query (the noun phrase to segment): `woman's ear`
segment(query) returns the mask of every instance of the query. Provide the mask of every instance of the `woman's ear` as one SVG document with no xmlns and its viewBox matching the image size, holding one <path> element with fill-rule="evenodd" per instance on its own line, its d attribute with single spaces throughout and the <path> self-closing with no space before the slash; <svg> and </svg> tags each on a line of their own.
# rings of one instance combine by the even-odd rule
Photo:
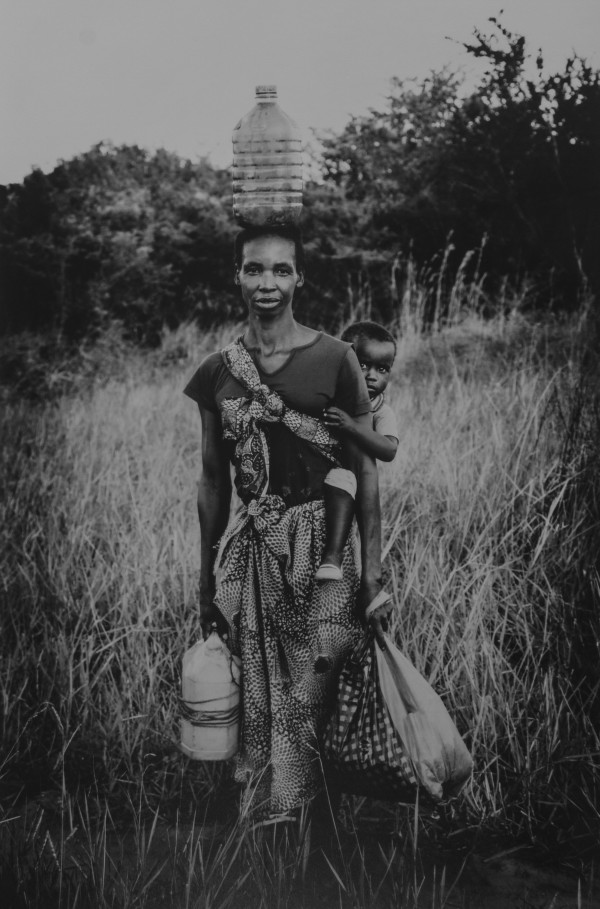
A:
<svg viewBox="0 0 600 909">
<path fill-rule="evenodd" d="M 296 274 L 298 274 L 296 285 L 296 287 L 300 287 L 303 286 L 304 282 L 304 272 L 300 271 Z"/>
<path fill-rule="evenodd" d="M 238 285 L 240 284 L 239 275 L 239 269 L 236 267 L 234 271 L 234 282 L 237 286 Z"/>
</svg>

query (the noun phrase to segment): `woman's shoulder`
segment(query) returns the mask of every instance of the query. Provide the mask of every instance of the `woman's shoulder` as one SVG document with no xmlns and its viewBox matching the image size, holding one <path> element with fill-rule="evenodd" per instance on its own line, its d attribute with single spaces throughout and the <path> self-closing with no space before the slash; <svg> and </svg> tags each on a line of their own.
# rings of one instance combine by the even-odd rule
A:
<svg viewBox="0 0 600 909">
<path fill-rule="evenodd" d="M 214 374 L 218 370 L 219 366 L 223 363 L 221 351 L 219 350 L 206 355 L 200 362 L 200 364 L 194 373 L 190 382 L 191 384 L 197 376 L 205 379 Z"/>
<path fill-rule="evenodd" d="M 324 349 L 330 350 L 342 358 L 346 355 L 349 349 L 352 349 L 352 345 L 349 343 L 322 332 L 321 335 L 321 339 Z"/>
<path fill-rule="evenodd" d="M 216 350 L 206 355 L 201 362 L 198 371 L 209 372 L 213 371 L 223 363 L 222 350 Z"/>
<path fill-rule="evenodd" d="M 219 374 L 224 367 L 221 351 L 216 351 L 205 356 L 187 384 L 184 389 L 184 394 L 196 401 L 205 405 L 214 395 L 215 387 Z"/>
<path fill-rule="evenodd" d="M 353 346 L 349 343 L 322 332 L 316 332 L 313 341 L 296 353 L 296 369 L 301 368 L 308 373 L 314 371 L 322 376 L 326 375 L 332 377 L 336 381 L 346 382 L 350 376 L 362 375 Z"/>
<path fill-rule="evenodd" d="M 352 345 L 342 341 L 322 331 L 318 331 L 313 329 L 306 329 L 306 342 L 296 350 L 304 352 L 310 357 L 325 361 L 330 359 L 339 364 L 346 356 Z"/>
<path fill-rule="evenodd" d="M 322 360 L 329 363 L 332 368 L 338 371 L 340 375 L 355 374 L 362 374 L 354 348 L 352 344 L 326 334 L 322 333 L 321 345 L 319 355 Z"/>
<path fill-rule="evenodd" d="M 337 383 L 341 376 L 345 376 L 347 370 L 353 368 L 348 366 L 348 358 L 354 354 L 351 345 L 323 332 L 315 332 L 314 336 L 301 347 L 296 349 L 288 364 L 287 376 L 293 381 L 315 381 L 322 384 L 328 381 Z"/>
</svg>

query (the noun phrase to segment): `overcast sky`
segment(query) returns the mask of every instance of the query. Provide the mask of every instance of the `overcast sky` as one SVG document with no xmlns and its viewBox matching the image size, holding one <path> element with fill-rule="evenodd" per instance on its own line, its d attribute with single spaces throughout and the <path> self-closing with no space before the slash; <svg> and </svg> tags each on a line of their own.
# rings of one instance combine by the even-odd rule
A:
<svg viewBox="0 0 600 909">
<path fill-rule="evenodd" d="M 280 104 L 305 129 L 342 128 L 351 115 L 382 105 L 391 77 L 419 77 L 446 64 L 463 68 L 470 79 L 477 78 L 477 66 L 459 45 L 470 38 L 475 27 L 485 28 L 488 17 L 504 9 L 504 25 L 527 38 L 532 53 L 542 47 L 550 70 L 560 70 L 573 49 L 600 69 L 600 0 L 297 0 L 14 0 L 0 0 L 2 23 L 0 38 L 0 183 L 21 181 L 34 165 L 46 170 L 101 141 L 136 144 L 153 149 L 161 146 L 194 160 L 207 153 L 217 165 L 227 166 L 231 158 L 231 131 L 238 119 L 254 105 L 254 85 L 265 82 L 277 84 Z"/>
</svg>

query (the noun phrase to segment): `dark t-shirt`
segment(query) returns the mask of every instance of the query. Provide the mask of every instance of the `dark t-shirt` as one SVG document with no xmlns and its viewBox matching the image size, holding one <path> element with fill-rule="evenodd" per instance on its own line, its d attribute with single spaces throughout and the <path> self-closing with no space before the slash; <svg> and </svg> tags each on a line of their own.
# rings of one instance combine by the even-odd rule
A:
<svg viewBox="0 0 600 909">
<path fill-rule="evenodd" d="M 320 332 L 308 345 L 294 349 L 284 365 L 272 373 L 264 372 L 254 358 L 261 381 L 280 395 L 286 405 L 318 418 L 327 404 L 335 404 L 353 416 L 358 416 L 370 411 L 370 401 L 364 378 L 352 346 Z M 331 465 L 316 449 L 290 432 L 285 426 L 276 423 L 263 425 L 269 446 L 270 456 L 269 492 L 280 495 L 288 506 L 298 504 L 322 496 L 323 479 Z M 217 413 L 224 398 L 247 396 L 246 390 L 230 373 L 224 363 L 220 351 L 207 356 L 183 391 L 206 410 Z"/>
</svg>

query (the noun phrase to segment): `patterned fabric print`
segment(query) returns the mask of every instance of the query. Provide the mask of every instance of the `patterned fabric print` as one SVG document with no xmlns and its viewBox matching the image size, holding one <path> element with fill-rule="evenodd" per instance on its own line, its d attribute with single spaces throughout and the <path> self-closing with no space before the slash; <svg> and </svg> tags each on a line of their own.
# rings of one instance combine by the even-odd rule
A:
<svg viewBox="0 0 600 909">
<path fill-rule="evenodd" d="M 251 394 L 250 398 L 227 399 L 220 405 L 225 437 L 236 440 L 235 465 L 243 484 L 246 506 L 223 534 L 215 566 L 217 589 L 215 603 L 231 626 L 231 647 L 243 660 L 243 714 L 240 752 L 237 757 L 236 779 L 251 783 L 252 806 L 260 811 L 286 812 L 317 793 L 322 781 L 317 739 L 332 704 L 337 673 L 343 660 L 361 634 L 360 625 L 353 612 L 359 580 L 356 538 L 345 547 L 343 581 L 319 585 L 315 584 L 315 566 L 319 564 L 325 537 L 324 502 L 313 501 L 286 509 L 281 497 L 268 494 L 269 450 L 259 423 L 279 419 L 293 432 L 315 445 L 335 464 L 338 444 L 318 420 L 284 407 L 280 397 L 261 384 L 256 368 L 242 344 L 237 342 L 223 350 L 224 361 L 232 374 Z M 332 657 L 332 670 L 317 675 L 313 670 L 315 657 L 325 650 Z"/>
<path fill-rule="evenodd" d="M 405 798 L 414 799 L 417 788 L 417 781 L 410 761 L 389 715 L 378 686 L 377 665 L 373 648 L 378 645 L 368 636 L 345 662 L 339 678 L 336 710 L 328 722 L 323 741 L 323 757 L 328 772 L 332 773 L 345 790 L 357 794 L 386 799 Z"/>
<path fill-rule="evenodd" d="M 216 604 L 232 627 L 231 644 L 233 651 L 241 656 L 243 668 L 243 715 L 240 752 L 237 757 L 236 779 L 253 783 L 253 805 L 275 812 L 288 811 L 314 795 L 320 787 L 321 773 L 316 743 L 335 694 L 335 679 L 344 658 L 359 638 L 362 630 L 352 610 L 359 581 L 355 539 L 348 545 L 344 558 L 344 581 L 316 585 L 314 577 L 324 543 L 324 510 L 322 501 L 313 501 L 281 512 L 255 510 L 254 518 L 246 522 L 238 533 L 231 535 L 221 555 Z M 326 647 L 335 664 L 328 673 L 314 674 L 314 657 Z"/>
<path fill-rule="evenodd" d="M 263 496 L 267 492 L 269 471 L 269 453 L 265 436 L 260 427 L 261 423 L 280 422 L 296 435 L 314 446 L 332 463 L 337 463 L 341 446 L 320 420 L 286 406 L 279 395 L 260 382 L 258 371 L 247 350 L 238 338 L 221 351 L 224 363 L 232 374 L 250 393 L 250 397 L 226 399 L 221 405 L 221 412 L 224 438 L 236 441 L 234 464 L 238 473 L 240 498 L 247 504 L 252 497 Z"/>
</svg>

